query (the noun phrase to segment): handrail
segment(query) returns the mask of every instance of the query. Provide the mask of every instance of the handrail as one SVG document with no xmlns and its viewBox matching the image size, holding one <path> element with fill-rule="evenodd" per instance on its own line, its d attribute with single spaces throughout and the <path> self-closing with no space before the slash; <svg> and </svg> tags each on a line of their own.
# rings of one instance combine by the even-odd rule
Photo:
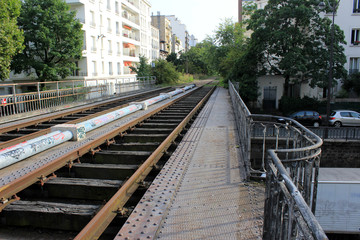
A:
<svg viewBox="0 0 360 240">
<path fill-rule="evenodd" d="M 30 111 L 40 110 L 52 107 L 61 106 L 65 104 L 72 104 L 75 102 L 82 102 L 91 101 L 95 99 L 111 97 L 115 95 L 119 95 L 124 93 L 151 87 L 151 86 L 155 85 L 156 79 L 155 77 L 126 77 L 110 79 L 77 80 L 69 81 L 42 82 L 22 83 L 12 83 L 0 84 L 0 90 L 3 89 L 11 94 L 0 95 L 0 117 L 5 117 L 22 113 L 26 113 Z"/>
<path fill-rule="evenodd" d="M 247 141 L 244 136 L 244 132 L 252 130 L 251 134 L 263 140 L 262 157 L 262 170 L 257 172 L 266 175 L 266 190 L 265 197 L 263 239 L 328 239 L 313 213 L 315 213 L 318 176 L 318 171 L 320 164 L 321 147 L 323 142 L 321 138 L 294 120 L 288 118 L 280 117 L 288 122 L 286 124 L 278 123 L 278 116 L 255 114 L 250 113 L 232 83 L 229 80 L 229 90 L 232 98 L 236 119 L 239 135 L 241 139 L 245 139 L 246 144 L 251 140 L 251 135 Z M 249 161 L 251 153 L 251 143 L 247 149 L 240 149 L 250 151 L 245 154 L 245 160 Z M 268 146 L 268 138 L 271 138 L 272 147 Z M 245 143 L 240 142 L 240 145 Z"/>
</svg>

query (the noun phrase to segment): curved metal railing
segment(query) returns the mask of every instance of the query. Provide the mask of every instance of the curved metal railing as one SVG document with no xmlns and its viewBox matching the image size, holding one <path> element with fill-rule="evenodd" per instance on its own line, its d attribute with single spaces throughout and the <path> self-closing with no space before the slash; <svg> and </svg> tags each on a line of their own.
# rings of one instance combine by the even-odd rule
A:
<svg viewBox="0 0 360 240">
<path fill-rule="evenodd" d="M 266 175 L 266 190 L 265 195 L 264 218 L 263 239 L 328 239 L 313 213 L 315 212 L 318 174 L 322 142 L 321 138 L 294 120 L 282 117 L 287 122 L 283 123 L 277 122 L 280 117 L 267 115 L 251 114 L 237 92 L 233 84 L 229 81 L 229 89 L 234 108 L 240 141 L 244 141 L 243 143 L 246 147 L 242 148 L 244 160 L 248 162 L 246 165 L 250 174 L 254 173 Z M 260 170 L 255 171 L 250 163 L 251 155 L 251 140 L 256 138 L 262 140 L 262 162 Z"/>
</svg>

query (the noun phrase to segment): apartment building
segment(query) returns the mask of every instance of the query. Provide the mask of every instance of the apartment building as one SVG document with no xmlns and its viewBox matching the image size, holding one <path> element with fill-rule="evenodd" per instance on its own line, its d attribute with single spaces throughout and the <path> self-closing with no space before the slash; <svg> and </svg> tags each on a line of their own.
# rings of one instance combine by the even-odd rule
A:
<svg viewBox="0 0 360 240">
<path fill-rule="evenodd" d="M 151 25 L 159 29 L 159 39 L 160 47 L 159 45 L 160 51 L 160 58 L 164 59 L 171 53 L 172 45 L 172 28 L 171 23 L 169 19 L 167 19 L 165 15 L 160 15 L 160 12 L 158 12 L 157 15 L 152 15 L 151 18 Z"/>
<path fill-rule="evenodd" d="M 82 59 L 76 62 L 79 70 L 74 72 L 68 79 L 109 79 L 134 74 L 130 68 L 139 62 L 139 56 L 142 55 L 148 58 L 149 62 L 153 61 L 153 57 L 159 57 L 153 53 L 152 36 L 152 32 L 155 31 L 151 26 L 150 10 L 151 6 L 148 0 L 65 0 L 69 4 L 72 10 L 76 11 L 76 16 L 83 25 L 82 29 L 84 34 L 84 42 L 83 46 Z M 28 76 L 24 74 L 11 74 L 11 80 L 24 80 L 33 79 L 35 76 Z"/>
<path fill-rule="evenodd" d="M 76 10 L 78 19 L 83 19 L 84 43 L 83 59 L 79 61 L 78 65 L 81 71 L 73 77 L 85 76 L 88 78 L 124 76 L 124 75 L 133 74 L 130 67 L 136 65 L 139 61 L 139 54 L 151 59 L 151 52 L 150 3 L 146 0 L 65 0 L 70 5 L 72 10 Z"/>
<path fill-rule="evenodd" d="M 158 28 L 151 25 L 151 47 L 152 51 L 151 56 L 151 60 L 153 61 L 160 58 L 160 43 L 159 34 L 159 30 Z"/>
<path fill-rule="evenodd" d="M 182 24 L 180 20 L 174 15 L 167 15 L 166 18 L 170 20 L 171 23 L 173 36 L 174 36 L 177 38 L 173 40 L 174 43 L 177 39 L 181 44 L 181 46 L 176 47 L 184 50 L 186 53 L 189 49 L 189 35 L 185 24 Z M 173 46 L 172 52 L 178 53 L 179 52 L 175 51 L 175 47 Z"/>
</svg>

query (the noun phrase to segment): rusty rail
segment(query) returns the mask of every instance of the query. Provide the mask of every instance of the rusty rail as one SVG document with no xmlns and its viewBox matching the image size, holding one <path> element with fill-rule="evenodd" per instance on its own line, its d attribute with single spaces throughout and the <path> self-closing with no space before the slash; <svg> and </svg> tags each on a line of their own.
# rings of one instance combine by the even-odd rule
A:
<svg viewBox="0 0 360 240">
<path fill-rule="evenodd" d="M 130 131 L 138 124 L 142 122 L 146 119 L 160 111 L 166 108 L 175 102 L 185 97 L 192 93 L 187 93 L 179 98 L 172 101 L 150 112 L 145 115 L 126 124 L 88 143 L 81 147 L 79 147 L 70 152 L 35 170 L 26 175 L 15 180 L 10 184 L 8 184 L 0 188 L 0 197 L 1 201 L 0 206 L 0 210 L 2 209 L 13 201 L 18 200 L 17 193 L 35 183 L 39 181 L 42 177 L 50 175 L 62 167 L 67 165 L 71 166 L 73 163 L 75 161 L 85 154 L 92 151 L 102 144 L 110 141 L 115 137 L 119 135 L 123 135 L 126 131 Z"/>
<path fill-rule="evenodd" d="M 112 220 L 122 208 L 127 201 L 140 184 L 145 178 L 176 138 L 211 95 L 216 87 L 213 87 L 212 89 L 197 105 L 188 115 L 173 131 L 161 144 L 126 182 L 119 190 L 107 203 L 98 213 L 87 225 L 76 237 L 77 240 L 84 239 L 98 239 L 100 236 L 111 222 Z"/>
</svg>

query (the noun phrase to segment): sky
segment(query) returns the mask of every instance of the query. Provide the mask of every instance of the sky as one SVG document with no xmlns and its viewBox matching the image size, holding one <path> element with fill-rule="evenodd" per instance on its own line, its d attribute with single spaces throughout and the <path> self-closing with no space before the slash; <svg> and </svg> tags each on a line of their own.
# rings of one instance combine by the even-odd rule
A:
<svg viewBox="0 0 360 240">
<path fill-rule="evenodd" d="M 190 35 L 194 35 L 198 40 L 200 42 L 205 39 L 207 35 L 212 36 L 219 25 L 221 23 L 227 18 L 231 18 L 235 23 L 238 18 L 238 0 L 223 0 L 219 1 L 213 0 L 148 0 L 152 6 L 151 11 L 155 16 L 159 10 L 161 15 L 175 15 L 180 20 L 182 24 L 185 24 Z"/>
</svg>

